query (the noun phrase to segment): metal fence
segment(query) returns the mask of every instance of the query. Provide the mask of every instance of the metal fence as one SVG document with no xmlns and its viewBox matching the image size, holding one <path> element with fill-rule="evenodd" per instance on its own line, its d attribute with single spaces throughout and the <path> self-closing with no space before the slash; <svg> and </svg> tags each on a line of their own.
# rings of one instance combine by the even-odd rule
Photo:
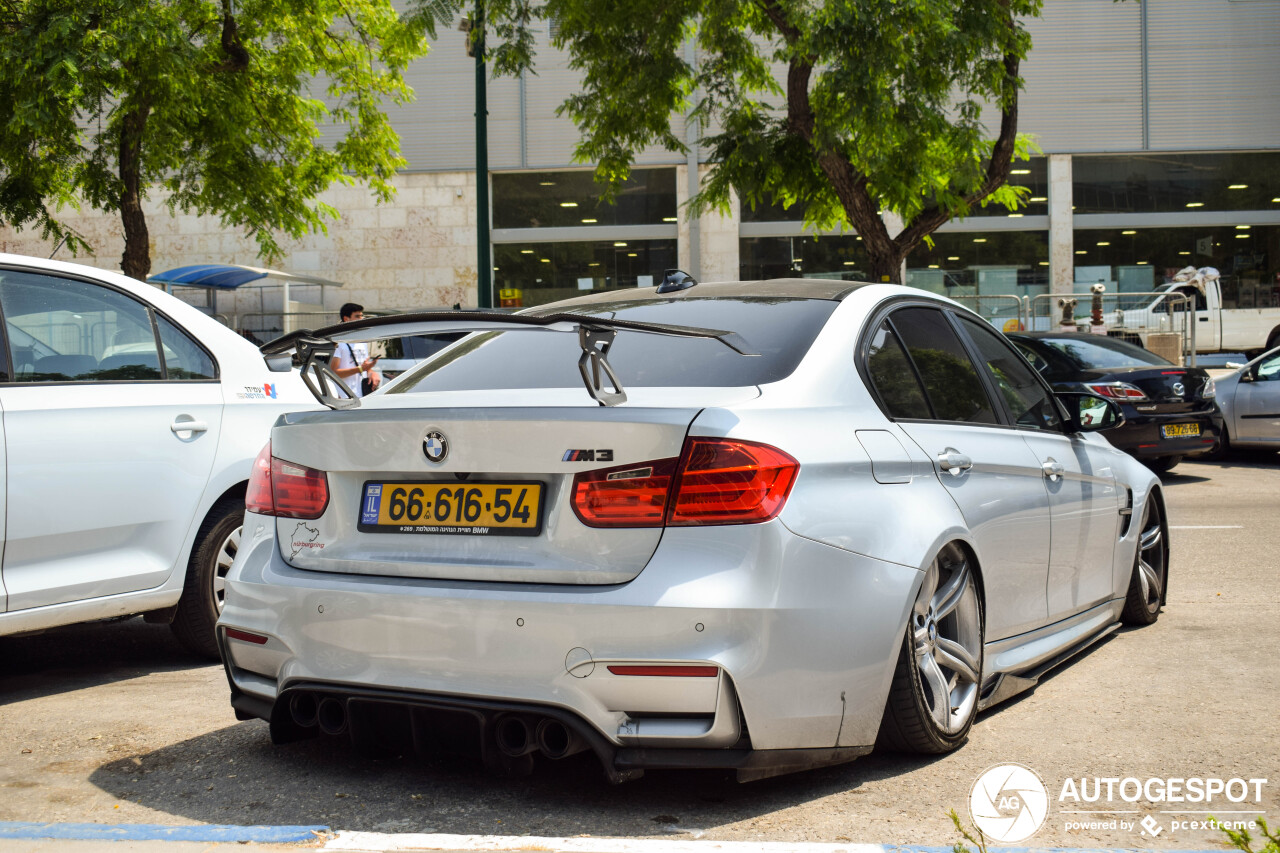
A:
<svg viewBox="0 0 1280 853">
<path fill-rule="evenodd" d="M 1006 332 L 1026 329 L 1029 309 L 1029 298 L 1015 295 L 963 295 L 950 297 L 955 301 L 978 314 L 997 328 Z"/>
<path fill-rule="evenodd" d="M 1101 323 L 1093 323 L 1092 310 L 1094 296 L 1093 292 L 1044 294 L 1032 298 L 1025 328 L 1032 331 L 1064 330 L 1097 333 L 1128 340 L 1179 364 L 1195 365 L 1196 312 L 1193 299 L 1182 293 L 1162 291 L 1137 293 L 1102 293 L 1101 298 Z"/>
</svg>

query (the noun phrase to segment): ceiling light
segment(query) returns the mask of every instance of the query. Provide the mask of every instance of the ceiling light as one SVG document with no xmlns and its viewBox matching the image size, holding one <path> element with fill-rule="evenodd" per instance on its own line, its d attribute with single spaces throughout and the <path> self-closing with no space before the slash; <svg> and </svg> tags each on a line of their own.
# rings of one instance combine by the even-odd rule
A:
<svg viewBox="0 0 1280 853">
<path fill-rule="evenodd" d="M 575 202 L 561 202 L 560 205 L 563 208 L 575 208 L 579 205 Z"/>
<path fill-rule="evenodd" d="M 1199 202 L 1193 202 L 1185 204 L 1187 208 L 1195 208 L 1204 207 L 1203 203 Z"/>
<path fill-rule="evenodd" d="M 1180 251 L 1178 254 L 1181 256 L 1187 256 L 1191 255 L 1191 251 Z"/>
<path fill-rule="evenodd" d="M 1228 187 L 1229 190 L 1234 190 L 1245 189 L 1249 186 L 1245 184 L 1233 184 Z"/>
<path fill-rule="evenodd" d="M 939 265 L 935 264 L 932 264 L 927 267 L 930 269 L 939 269 Z"/>
<path fill-rule="evenodd" d="M 1245 233 L 1241 233 L 1243 234 L 1239 234 L 1235 235 L 1237 239 L 1246 239 L 1250 237 L 1252 235 Z"/>
<path fill-rule="evenodd" d="M 1239 225 L 1235 226 L 1236 230 L 1248 230 L 1252 227 L 1249 225 Z"/>
<path fill-rule="evenodd" d="M 493 271 L 498 271 L 499 269 L 500 268 L 496 267 L 497 266 L 493 267 Z"/>
<path fill-rule="evenodd" d="M 1049 262 L 1045 261 L 1042 261 L 1038 263 L 1041 266 L 1049 266 Z"/>
<path fill-rule="evenodd" d="M 1097 242 L 1096 245 L 1100 247 L 1105 246 L 1110 246 L 1111 244 L 1110 242 L 1104 241 L 1100 241 L 1102 242 Z"/>
<path fill-rule="evenodd" d="M 856 236 L 855 240 L 856 239 L 858 241 L 862 241 L 863 238 L 860 236 Z M 1276 201 L 1280 202 L 1280 199 L 1276 199 Z"/>
<path fill-rule="evenodd" d="M 795 264 L 799 264 L 803 263 L 803 262 L 802 258 L 793 258 L 793 263 Z"/>
<path fill-rule="evenodd" d="M 1149 263 L 1146 261 L 1136 261 L 1137 265 L 1146 265 Z"/>
<path fill-rule="evenodd" d="M 541 258 L 540 261 L 544 263 L 551 263 L 550 259 L 545 258 Z"/>
<path fill-rule="evenodd" d="M 987 238 L 976 238 L 972 241 L 975 243 L 983 243 L 987 242 Z"/>
<path fill-rule="evenodd" d="M 1033 197 L 1029 198 L 1029 202 L 1047 202 L 1047 197 Z"/>
<path fill-rule="evenodd" d="M 1075 254 L 1080 255 L 1088 254 L 1086 250 L 1077 250 L 1076 249 Z"/>
<path fill-rule="evenodd" d="M 628 253 L 627 256 L 630 257 L 637 257 L 637 253 Z"/>
<path fill-rule="evenodd" d="M 946 258 L 949 261 L 959 261 L 961 257 L 957 256 L 950 256 Z"/>
<path fill-rule="evenodd" d="M 593 218 L 585 218 L 580 221 L 584 224 L 596 224 L 598 220 Z"/>
<path fill-rule="evenodd" d="M 1133 230 L 1128 230 L 1124 231 L 1121 231 L 1122 235 L 1135 235 L 1137 232 Z"/>
<path fill-rule="evenodd" d="M 600 262 L 592 262 L 588 264 L 589 267 L 593 267 L 600 266 Z"/>
<path fill-rule="evenodd" d="M 1279 197 L 1271 199 L 1272 203 L 1280 203 L 1280 197 Z"/>
<path fill-rule="evenodd" d="M 628 243 L 624 242 L 615 242 L 613 247 L 626 247 Z"/>
<path fill-rule="evenodd" d="M 533 254 L 534 250 L 530 249 L 527 249 L 519 251 L 523 254 Z"/>
<path fill-rule="evenodd" d="M 548 181 L 543 181 L 538 184 L 541 186 L 547 187 L 548 186 L 554 186 L 555 184 L 554 182 Z"/>
<path fill-rule="evenodd" d="M 843 265 L 847 266 L 851 266 L 855 265 L 855 262 L 851 261 L 847 261 L 843 262 Z"/>
<path fill-rule="evenodd" d="M 1010 175 L 1028 175 L 1031 173 L 1029 169 L 1015 169 L 1010 171 Z"/>
<path fill-rule="evenodd" d="M 665 222 L 675 222 L 679 221 L 677 217 L 664 217 L 662 221 Z"/>
<path fill-rule="evenodd" d="M 1009 215 L 1008 213 L 1008 218 L 1022 218 L 1024 214 L 1018 213 L 1010 213 Z"/>
</svg>

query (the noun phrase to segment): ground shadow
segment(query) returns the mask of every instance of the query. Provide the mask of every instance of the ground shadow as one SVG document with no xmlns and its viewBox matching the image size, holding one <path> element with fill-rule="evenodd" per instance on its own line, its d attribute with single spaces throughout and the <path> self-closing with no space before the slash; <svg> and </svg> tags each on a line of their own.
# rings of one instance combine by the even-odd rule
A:
<svg viewBox="0 0 1280 853">
<path fill-rule="evenodd" d="M 134 618 L 100 621 L 61 627 L 29 635 L 0 637 L 0 705 L 136 678 L 151 673 L 181 670 L 216 664 L 194 656 L 180 646 L 167 625 L 147 624 L 139 616 Z"/>
<path fill-rule="evenodd" d="M 608 785 L 596 760 L 587 753 L 558 761 L 540 760 L 532 776 L 512 779 L 488 771 L 479 762 L 459 759 L 428 761 L 412 757 L 375 761 L 359 757 L 344 740 L 326 738 L 273 747 L 265 723 L 250 720 L 145 754 L 104 764 L 91 774 L 90 781 L 113 796 L 189 820 L 236 824 L 323 824 L 348 830 L 562 836 L 654 836 L 714 829 L 860 788 L 863 784 L 923 768 L 938 758 L 875 754 L 849 764 L 741 785 L 729 773 L 717 771 L 650 771 L 644 778 L 621 785 Z"/>
</svg>

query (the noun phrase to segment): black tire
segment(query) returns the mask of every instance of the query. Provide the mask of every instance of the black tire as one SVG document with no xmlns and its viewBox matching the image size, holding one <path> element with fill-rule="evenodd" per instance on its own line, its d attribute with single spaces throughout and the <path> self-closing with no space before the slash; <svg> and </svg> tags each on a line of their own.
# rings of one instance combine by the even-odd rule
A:
<svg viewBox="0 0 1280 853">
<path fill-rule="evenodd" d="M 232 555 L 238 543 L 238 533 L 242 525 L 245 509 L 243 499 L 228 499 L 215 505 L 200 527 L 188 564 L 182 593 L 171 628 L 180 643 L 193 654 L 216 660 L 220 658 L 215 636 L 215 625 L 221 609 L 220 595 L 215 589 L 216 580 L 224 577 L 228 565 L 226 560 L 219 561 L 227 547 Z"/>
<path fill-rule="evenodd" d="M 955 637 L 962 618 L 967 620 L 963 645 L 977 650 L 971 656 L 973 670 L 967 678 L 954 668 L 948 682 L 952 691 L 964 690 L 958 714 L 951 707 L 950 730 L 943 728 L 930 711 L 931 703 L 936 704 L 928 680 L 923 676 L 918 632 L 925 624 L 918 620 L 919 596 L 909 616 L 877 740 L 877 747 L 894 751 L 924 754 L 939 754 L 953 751 L 965 741 L 976 716 L 982 680 L 984 627 L 979 578 L 972 559 L 956 545 L 948 545 L 939 555 L 930 570 L 936 567 L 942 574 L 935 588 L 941 593 L 959 571 L 969 572 L 968 591 L 959 594 L 964 600 L 946 617 L 935 620 L 932 637 L 943 639 L 944 627 Z M 956 692 L 951 692 L 945 707 L 949 707 Z M 934 608 L 930 605 L 928 618 L 932 621 Z M 928 572 L 923 584 L 929 584 Z"/>
<path fill-rule="evenodd" d="M 1218 444 L 1209 452 L 1201 455 L 1196 458 L 1208 460 L 1222 460 L 1228 457 L 1231 452 L 1229 434 L 1224 425 Z"/>
<path fill-rule="evenodd" d="M 1167 473 L 1183 460 L 1182 455 L 1175 455 L 1173 456 L 1157 457 L 1142 460 L 1144 465 L 1155 474 L 1159 476 Z"/>
<path fill-rule="evenodd" d="M 1166 595 L 1168 564 L 1167 533 L 1159 503 L 1154 495 L 1148 495 L 1139 524 L 1139 542 L 1134 561 L 1133 569 L 1122 615 L 1122 621 L 1127 625 L 1144 626 L 1156 622 Z"/>
</svg>

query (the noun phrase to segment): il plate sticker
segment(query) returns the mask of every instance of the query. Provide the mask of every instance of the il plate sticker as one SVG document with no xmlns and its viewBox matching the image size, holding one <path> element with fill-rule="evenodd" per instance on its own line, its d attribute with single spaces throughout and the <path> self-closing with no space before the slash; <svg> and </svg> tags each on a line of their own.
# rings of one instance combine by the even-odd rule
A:
<svg viewBox="0 0 1280 853">
<path fill-rule="evenodd" d="M 367 484 L 361 512 L 361 524 L 377 525 L 378 523 L 383 484 Z"/>
</svg>

